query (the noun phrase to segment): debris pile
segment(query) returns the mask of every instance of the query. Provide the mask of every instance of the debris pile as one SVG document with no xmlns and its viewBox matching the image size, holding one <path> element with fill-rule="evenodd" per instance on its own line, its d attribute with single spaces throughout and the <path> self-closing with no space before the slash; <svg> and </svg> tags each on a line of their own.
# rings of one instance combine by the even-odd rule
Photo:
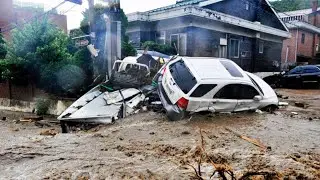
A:
<svg viewBox="0 0 320 180">
<path fill-rule="evenodd" d="M 195 168 L 190 162 L 187 166 L 191 168 L 194 172 L 197 179 L 203 180 L 208 179 L 218 179 L 220 178 L 226 180 L 231 179 L 231 180 L 258 179 L 282 179 L 282 175 L 280 173 L 271 171 L 249 171 L 242 174 L 236 175 L 232 167 L 226 163 L 222 164 L 214 162 L 214 161 L 206 151 L 205 146 L 206 143 L 203 136 L 202 131 L 200 128 L 200 133 L 201 141 L 200 139 L 201 144 L 196 147 L 195 155 L 195 159 L 197 164 Z M 241 138 L 265 150 L 265 146 L 263 145 L 258 141 L 239 134 L 234 132 L 233 130 L 227 129 L 231 132 L 234 133 Z M 206 175 L 206 171 L 201 169 L 202 168 L 206 167 L 207 165 L 212 166 L 214 170 L 213 173 L 207 174 Z"/>
<path fill-rule="evenodd" d="M 156 83 L 150 86 L 152 80 L 150 77 L 151 71 L 156 73 L 160 65 L 152 56 L 142 56 L 138 59 L 130 58 L 115 62 L 111 78 L 107 81 L 95 87 L 77 100 L 65 111 L 57 118 L 60 120 L 63 132 L 68 132 L 68 124 L 76 122 L 79 123 L 102 123 L 107 124 L 112 123 L 116 120 L 137 113 L 141 110 L 154 109 L 161 112 L 161 103 L 156 91 Z"/>
</svg>

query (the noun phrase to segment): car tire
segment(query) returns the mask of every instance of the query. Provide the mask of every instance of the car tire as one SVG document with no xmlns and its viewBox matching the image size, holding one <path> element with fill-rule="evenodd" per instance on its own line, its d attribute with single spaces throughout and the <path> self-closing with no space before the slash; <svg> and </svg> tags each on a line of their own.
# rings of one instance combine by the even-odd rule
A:
<svg viewBox="0 0 320 180">
<path fill-rule="evenodd" d="M 167 117 L 168 117 L 169 121 L 179 121 L 185 118 L 187 114 L 186 111 L 182 111 L 178 114 L 170 114 L 166 113 Z"/>
<path fill-rule="evenodd" d="M 276 105 L 270 105 L 266 107 L 261 110 L 271 113 L 272 113 L 278 109 L 280 108 Z"/>
<path fill-rule="evenodd" d="M 64 121 L 60 121 L 60 124 L 62 133 L 69 133 L 70 130 L 69 125 L 68 123 Z"/>
</svg>

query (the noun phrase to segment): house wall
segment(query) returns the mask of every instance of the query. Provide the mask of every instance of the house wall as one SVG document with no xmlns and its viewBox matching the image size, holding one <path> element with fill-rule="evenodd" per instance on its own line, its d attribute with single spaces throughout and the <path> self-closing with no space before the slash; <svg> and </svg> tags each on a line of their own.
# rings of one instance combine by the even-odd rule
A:
<svg viewBox="0 0 320 180">
<path fill-rule="evenodd" d="M 6 22 L 11 20 L 12 16 L 13 7 L 12 0 L 1 0 L 0 3 L 0 20 L 2 21 L 6 21 Z"/>
<path fill-rule="evenodd" d="M 320 27 L 320 12 L 317 12 L 309 14 L 308 18 L 308 22 L 313 25 L 317 27 Z"/>
<path fill-rule="evenodd" d="M 253 46 L 254 66 L 253 71 L 256 72 L 273 72 L 280 71 L 281 67 L 281 58 L 282 42 L 267 41 L 265 40 L 256 39 Z M 259 53 L 259 41 L 263 41 L 264 45 L 263 53 Z"/>
<path fill-rule="evenodd" d="M 315 53 L 315 44 L 319 43 L 317 41 L 318 38 L 316 36 L 316 41 L 313 45 L 314 37 L 314 33 L 311 33 L 303 30 L 299 30 L 298 35 L 298 47 L 297 54 L 299 55 L 306 56 L 311 58 L 316 54 L 312 54 Z M 303 44 L 301 40 L 302 38 L 302 34 L 306 35 L 305 36 L 305 41 Z"/>
<path fill-rule="evenodd" d="M 296 61 L 296 38 L 297 30 L 295 29 L 291 29 L 290 32 L 292 37 L 290 39 L 286 39 L 283 41 L 283 45 L 281 55 L 282 65 L 285 66 L 292 64 L 294 64 Z M 288 50 L 288 57 L 285 56 L 287 56 L 287 48 Z M 287 58 L 287 62 L 286 63 L 286 58 Z"/>
<path fill-rule="evenodd" d="M 255 21 L 257 16 L 256 9 L 258 3 L 254 0 L 229 0 L 227 1 L 223 1 L 209 5 L 204 7 L 205 8 L 220 12 L 234 16 L 251 21 Z M 248 2 L 249 4 L 249 8 L 247 11 L 245 2 Z"/>
<path fill-rule="evenodd" d="M 317 55 L 316 46 L 319 42 L 319 36 L 316 34 L 307 31 L 302 29 L 291 29 L 290 32 L 292 36 L 290 39 L 287 39 L 283 41 L 283 46 L 281 56 L 282 62 L 284 66 L 294 64 L 299 61 L 309 61 Z M 288 48 L 288 60 L 286 64 L 286 58 L 287 46 Z M 305 40 L 303 44 L 302 42 L 302 34 L 306 35 L 305 36 Z M 298 58 L 295 56 L 302 57 L 303 59 Z M 313 43 L 314 39 L 315 37 L 315 43 L 314 41 Z"/>
<path fill-rule="evenodd" d="M 17 8 L 15 9 L 14 10 L 14 19 L 16 23 L 22 23 L 26 21 L 31 21 L 29 20 L 33 18 L 38 14 L 43 12 L 32 11 L 34 10 L 21 8 Z M 52 13 L 48 15 L 49 22 L 50 21 L 54 24 L 61 29 L 66 33 L 68 32 L 67 25 L 67 19 L 66 15 L 61 15 Z"/>
<path fill-rule="evenodd" d="M 253 44 L 255 40 L 254 38 L 253 38 L 242 36 L 231 34 L 229 34 L 228 37 L 228 55 L 227 57 L 235 62 L 241 67 L 245 70 L 252 71 L 253 71 L 253 52 L 254 54 L 252 47 L 253 49 Z M 231 39 L 238 40 L 239 40 L 240 45 L 239 52 L 239 57 L 237 58 L 231 57 L 231 51 L 230 53 L 231 47 L 230 49 Z M 245 52 L 248 52 L 246 53 L 247 55 L 245 56 L 240 55 Z"/>
<path fill-rule="evenodd" d="M 8 26 L 10 22 L 12 19 L 12 15 L 13 7 L 12 0 L 1 0 L 0 3 L 0 27 L 4 27 Z M 5 38 L 8 39 L 10 38 L 10 36 L 9 32 L 3 32 L 8 30 L 6 29 L 8 28 L 4 28 L 0 30 L 2 31 Z"/>
<path fill-rule="evenodd" d="M 254 22 L 255 21 L 261 22 L 261 24 L 269 26 L 283 30 L 285 30 L 285 29 L 281 23 L 278 18 L 264 0 L 230 0 L 226 1 L 223 1 L 206 6 L 204 7 L 206 8 L 227 14 L 244 19 Z M 246 2 L 248 2 L 249 6 L 249 7 L 248 11 L 246 8 Z"/>
</svg>

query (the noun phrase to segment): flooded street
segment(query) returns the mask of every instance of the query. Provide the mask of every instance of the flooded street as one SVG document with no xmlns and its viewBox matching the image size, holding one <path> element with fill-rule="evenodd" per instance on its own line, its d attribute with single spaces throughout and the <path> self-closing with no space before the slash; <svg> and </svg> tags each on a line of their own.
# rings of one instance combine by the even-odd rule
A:
<svg viewBox="0 0 320 180">
<path fill-rule="evenodd" d="M 237 178 L 241 177 L 245 172 L 268 172 L 276 173 L 280 178 L 299 179 L 320 179 L 320 173 L 320 94 L 320 90 L 276 90 L 283 97 L 280 101 L 289 102 L 289 107 L 281 108 L 274 113 L 251 113 L 204 115 L 193 115 L 185 121 L 169 122 L 164 115 L 151 112 L 139 114 L 122 120 L 118 120 L 114 125 L 101 126 L 85 131 L 79 131 L 68 134 L 59 133 L 54 136 L 39 135 L 43 130 L 50 129 L 59 132 L 61 126 L 53 124 L 49 127 L 37 127 L 33 122 L 27 123 L 17 123 L 13 120 L 18 120 L 24 115 L 19 113 L 1 112 L 2 116 L 7 117 L 6 121 L 0 121 L 0 179 L 195 179 L 195 173 L 191 166 L 197 167 L 197 148 L 201 143 L 200 129 L 202 130 L 204 145 L 207 154 L 214 163 L 229 165 Z M 210 176 L 214 170 L 208 163 L 204 162 L 201 167 L 204 177 Z M 238 134 L 258 140 L 267 148 L 261 148 L 239 137 Z M 307 107 L 296 107 L 296 102 L 304 103 Z"/>
</svg>

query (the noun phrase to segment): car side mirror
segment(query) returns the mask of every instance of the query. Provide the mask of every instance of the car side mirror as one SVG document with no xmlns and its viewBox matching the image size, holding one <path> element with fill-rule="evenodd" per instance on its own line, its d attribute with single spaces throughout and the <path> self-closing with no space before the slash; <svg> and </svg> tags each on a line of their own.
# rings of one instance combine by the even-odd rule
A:
<svg viewBox="0 0 320 180">
<path fill-rule="evenodd" d="M 253 100 L 256 101 L 261 101 L 263 99 L 262 96 L 258 95 L 254 97 Z"/>
</svg>

